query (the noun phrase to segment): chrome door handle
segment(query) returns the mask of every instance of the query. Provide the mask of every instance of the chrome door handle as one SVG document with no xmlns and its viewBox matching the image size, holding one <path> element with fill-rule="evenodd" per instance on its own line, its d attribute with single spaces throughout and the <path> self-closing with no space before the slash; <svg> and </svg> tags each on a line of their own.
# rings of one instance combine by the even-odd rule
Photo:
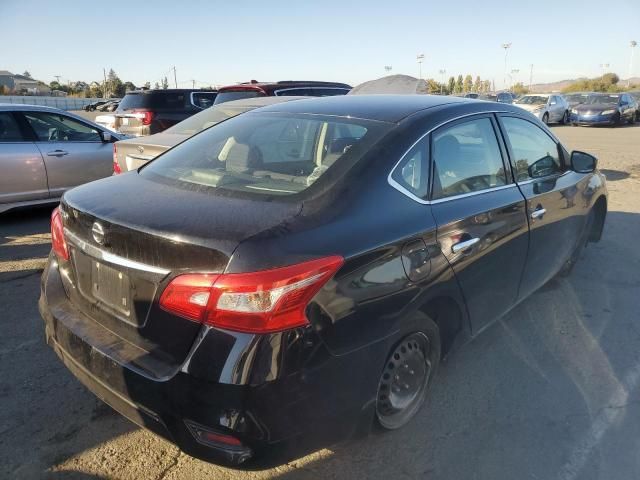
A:
<svg viewBox="0 0 640 480">
<path fill-rule="evenodd" d="M 453 245 L 452 246 L 452 252 L 454 253 L 458 253 L 460 252 L 468 249 L 479 242 L 481 240 L 478 238 L 473 238 L 468 240 L 457 243 Z"/>
<path fill-rule="evenodd" d="M 532 212 L 530 216 L 531 216 L 532 219 L 541 219 L 546 212 L 546 209 L 542 208 L 541 208 Z"/>
<path fill-rule="evenodd" d="M 47 152 L 47 156 L 54 156 L 59 157 L 63 156 L 68 155 L 68 152 L 63 150 L 55 150 L 53 151 Z"/>
</svg>

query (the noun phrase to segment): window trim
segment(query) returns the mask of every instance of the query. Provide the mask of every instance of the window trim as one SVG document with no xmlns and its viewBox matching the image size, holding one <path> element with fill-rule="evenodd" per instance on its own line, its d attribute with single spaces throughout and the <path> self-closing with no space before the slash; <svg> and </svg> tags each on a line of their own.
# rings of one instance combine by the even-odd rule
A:
<svg viewBox="0 0 640 480">
<path fill-rule="evenodd" d="M 65 143 L 63 142 L 74 143 L 91 144 L 106 143 L 102 140 L 103 136 L 104 130 L 93 125 L 87 123 L 73 116 L 66 115 L 65 113 L 33 110 L 26 110 L 18 112 L 21 114 L 26 126 L 28 127 L 32 135 L 33 139 L 32 141 L 36 143 Z M 29 121 L 27 117 L 28 114 L 46 114 L 63 116 L 71 120 L 84 125 L 88 128 L 95 130 L 98 134 L 101 140 L 77 140 L 69 141 L 61 140 L 41 140 L 38 136 L 35 130 Z"/>
<path fill-rule="evenodd" d="M 517 113 L 506 110 L 490 110 L 481 112 L 475 112 L 457 116 L 446 120 L 434 126 L 421 135 L 403 154 L 390 170 L 387 176 L 387 183 L 402 194 L 419 203 L 425 205 L 431 205 L 451 201 L 462 198 L 489 193 L 491 192 L 515 187 L 517 183 L 513 181 L 513 172 L 511 179 L 507 178 L 508 184 L 487 189 L 431 200 L 431 194 L 433 177 L 432 170 L 431 148 L 429 148 L 429 158 L 430 166 L 429 170 L 430 178 L 430 185 L 427 197 L 429 199 L 423 199 L 417 196 L 393 179 L 392 176 L 394 172 L 416 145 L 436 130 L 449 124 L 457 122 L 459 120 L 476 116 L 480 117 L 489 116 L 493 118 L 496 124 L 499 130 L 495 132 L 497 141 L 501 149 L 501 153 L 503 157 L 503 165 L 505 161 L 502 140 L 502 134 L 499 122 L 495 117 L 498 114 L 506 113 L 518 118 L 522 118 Z M 512 171 L 510 160 L 508 163 L 509 171 Z M 431 145 L 431 139 L 429 138 L 429 145 Z"/>
</svg>

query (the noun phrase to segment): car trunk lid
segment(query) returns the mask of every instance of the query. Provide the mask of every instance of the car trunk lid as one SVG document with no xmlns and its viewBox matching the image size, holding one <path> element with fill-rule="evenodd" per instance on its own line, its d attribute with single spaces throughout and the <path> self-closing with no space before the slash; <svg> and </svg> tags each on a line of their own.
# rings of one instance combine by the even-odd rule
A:
<svg viewBox="0 0 640 480">
<path fill-rule="evenodd" d="M 117 142 L 116 153 L 117 160 L 123 172 L 137 169 L 149 161 L 189 137 L 185 135 L 165 133 L 163 132 L 144 139 L 134 139 Z"/>
<path fill-rule="evenodd" d="M 179 364 L 185 360 L 201 328 L 200 324 L 167 313 L 158 306 L 157 299 L 170 280 L 177 274 L 189 271 L 220 273 L 224 271 L 234 250 L 242 240 L 294 217 L 300 210 L 299 205 L 225 198 L 208 193 L 179 190 L 141 177 L 136 172 L 109 178 L 66 192 L 62 204 L 65 232 L 71 254 L 69 278 L 63 279 L 67 293 L 74 306 L 92 322 L 96 322 L 118 337 L 168 363 Z"/>
</svg>

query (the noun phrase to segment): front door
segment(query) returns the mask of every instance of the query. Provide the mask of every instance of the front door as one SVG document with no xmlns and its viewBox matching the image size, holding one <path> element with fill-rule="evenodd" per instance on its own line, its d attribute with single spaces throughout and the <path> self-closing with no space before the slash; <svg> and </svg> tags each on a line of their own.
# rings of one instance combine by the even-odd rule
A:
<svg viewBox="0 0 640 480">
<path fill-rule="evenodd" d="M 37 139 L 36 144 L 40 150 L 47 169 L 50 197 L 59 197 L 67 189 L 111 175 L 113 166 L 113 144 L 103 142 L 101 134 L 96 128 L 61 113 L 35 112 L 23 112 L 24 117 L 29 125 L 33 129 Z"/>
<path fill-rule="evenodd" d="M 506 160 L 506 151 L 496 135 L 497 125 L 492 115 L 482 115 L 443 126 L 432 134 L 433 182 L 432 211 L 436 221 L 438 243 L 453 269 L 463 292 L 468 307 L 474 333 L 508 311 L 516 303 L 519 282 L 526 259 L 528 240 L 525 200 L 512 178 L 511 171 Z"/>
<path fill-rule="evenodd" d="M 517 182 L 527 201 L 527 212 L 530 229 L 529 253 L 520 288 L 520 297 L 524 298 L 543 285 L 557 273 L 570 256 L 575 248 L 584 224 L 584 215 L 577 185 L 579 175 L 565 167 L 561 154 L 561 148 L 557 142 L 541 128 L 531 121 L 506 115 L 500 115 L 501 126 L 504 132 Z"/>
<path fill-rule="evenodd" d="M 0 177 L 0 211 L 2 204 L 46 199 L 48 197 L 47 174 L 43 160 L 39 150 L 33 142 L 21 128 L 17 118 L 12 112 L 2 111 L 0 115 L 0 166 L 2 170 Z"/>
</svg>

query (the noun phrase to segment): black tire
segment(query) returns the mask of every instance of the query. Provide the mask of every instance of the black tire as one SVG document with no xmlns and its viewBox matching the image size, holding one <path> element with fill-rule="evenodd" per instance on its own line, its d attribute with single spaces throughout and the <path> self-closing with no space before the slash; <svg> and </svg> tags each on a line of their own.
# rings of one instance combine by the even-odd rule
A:
<svg viewBox="0 0 640 480">
<path fill-rule="evenodd" d="M 582 236 L 571 255 L 557 274 L 558 277 L 567 277 L 571 274 L 587 243 L 595 222 L 595 217 L 596 215 L 594 209 L 592 208 L 588 215 Z"/>
<path fill-rule="evenodd" d="M 635 124 L 636 120 L 636 114 L 634 113 L 630 118 L 628 121 L 628 124 L 633 125 Z"/>
<path fill-rule="evenodd" d="M 546 125 L 548 125 L 549 120 L 549 116 L 548 113 L 545 113 L 542 118 L 542 122 Z"/>
<path fill-rule="evenodd" d="M 562 118 L 561 123 L 563 125 L 567 125 L 569 122 L 569 112 L 567 111 L 565 111 Z"/>
<path fill-rule="evenodd" d="M 376 400 L 376 424 L 384 430 L 396 430 L 410 422 L 423 405 L 439 365 L 441 353 L 440 335 L 437 325 L 425 314 L 418 312 L 414 314 L 417 330 L 404 336 L 393 348 L 390 353 L 380 376 Z"/>
</svg>

